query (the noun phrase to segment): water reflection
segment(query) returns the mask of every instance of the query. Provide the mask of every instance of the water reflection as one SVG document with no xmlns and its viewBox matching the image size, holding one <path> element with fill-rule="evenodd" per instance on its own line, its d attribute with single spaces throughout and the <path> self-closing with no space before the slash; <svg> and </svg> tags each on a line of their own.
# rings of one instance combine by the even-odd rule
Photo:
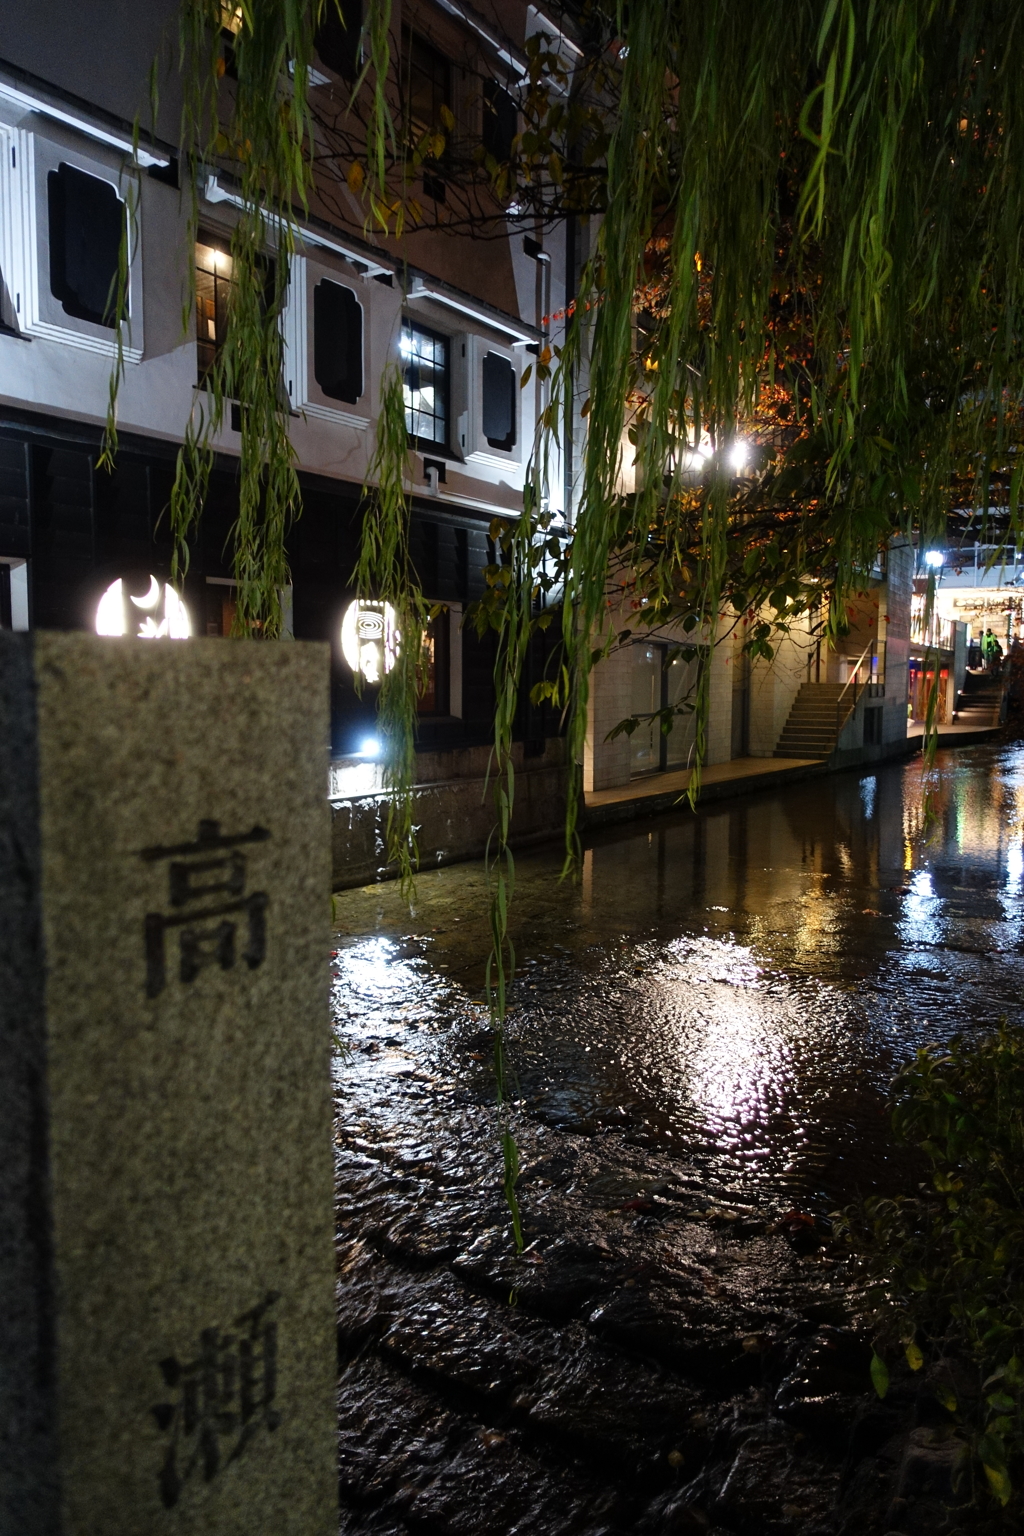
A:
<svg viewBox="0 0 1024 1536">
<path fill-rule="evenodd" d="M 886 766 L 860 778 L 852 773 L 593 836 L 576 886 L 559 885 L 560 850 L 520 857 L 513 931 L 521 966 L 513 989 L 512 1052 L 527 1112 L 557 1125 L 596 1136 L 612 1129 L 641 1145 L 670 1146 L 728 1184 L 821 1203 L 888 1182 L 892 1156 L 881 1106 L 894 1065 L 927 1040 L 990 1026 L 1003 1014 L 1021 1018 L 1024 749 L 975 748 L 941 755 L 926 815 L 919 764 Z M 479 998 L 487 939 L 484 876 L 476 866 L 456 866 L 422 876 L 412 916 L 392 886 L 343 895 L 334 1002 L 342 1032 L 386 1032 L 475 1096 L 490 1095 Z"/>
</svg>

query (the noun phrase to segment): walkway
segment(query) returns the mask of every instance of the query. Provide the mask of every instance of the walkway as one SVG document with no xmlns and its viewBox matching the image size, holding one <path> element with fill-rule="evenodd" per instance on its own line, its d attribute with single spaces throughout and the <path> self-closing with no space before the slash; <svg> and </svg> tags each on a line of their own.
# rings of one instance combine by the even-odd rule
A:
<svg viewBox="0 0 1024 1536">
<path fill-rule="evenodd" d="M 585 793 L 585 823 L 591 825 L 625 820 L 674 808 L 686 793 L 690 784 L 693 770 L 685 769 L 633 780 L 626 785 Z M 825 774 L 829 767 L 823 759 L 781 759 L 748 757 L 706 767 L 701 776 L 700 804 Z"/>
</svg>

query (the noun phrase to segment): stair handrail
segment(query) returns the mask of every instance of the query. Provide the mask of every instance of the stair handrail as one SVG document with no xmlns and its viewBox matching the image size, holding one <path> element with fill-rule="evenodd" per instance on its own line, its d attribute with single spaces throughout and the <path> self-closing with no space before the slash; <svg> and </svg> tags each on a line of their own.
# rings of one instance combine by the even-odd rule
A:
<svg viewBox="0 0 1024 1536">
<path fill-rule="evenodd" d="M 876 643 L 873 639 L 866 646 L 836 701 L 836 746 L 843 723 L 840 712 L 840 707 L 844 696 L 852 682 L 854 689 L 852 709 L 856 709 L 857 697 L 857 678 L 861 664 L 869 653 L 873 652 Z"/>
</svg>

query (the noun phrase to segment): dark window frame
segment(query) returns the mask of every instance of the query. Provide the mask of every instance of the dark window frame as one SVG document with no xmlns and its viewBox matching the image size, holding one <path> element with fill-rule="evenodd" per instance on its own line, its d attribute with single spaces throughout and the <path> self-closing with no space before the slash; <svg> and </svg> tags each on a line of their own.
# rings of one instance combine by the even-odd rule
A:
<svg viewBox="0 0 1024 1536">
<path fill-rule="evenodd" d="M 499 451 L 511 452 L 517 444 L 517 421 L 518 383 L 515 366 L 504 354 L 489 349 L 484 355 L 481 362 L 481 421 L 483 434 L 489 446 Z M 508 388 L 509 392 L 508 407 L 510 425 L 509 430 L 503 437 L 489 435 L 487 431 L 488 406 L 487 402 L 488 382 L 488 361 L 493 358 L 502 366 L 501 372 L 508 370 Z M 495 387 L 499 381 L 495 380 L 491 387 Z"/>
<path fill-rule="evenodd" d="M 444 357 L 442 372 L 442 386 L 444 435 L 440 438 L 428 438 L 413 432 L 410 420 L 414 408 L 406 403 L 406 425 L 410 445 L 420 451 L 450 453 L 451 413 L 451 337 L 444 333 L 436 331 L 407 316 L 403 316 L 401 324 L 401 335 L 418 334 L 443 345 Z M 420 388 L 410 383 L 409 375 L 416 365 L 413 357 L 403 354 L 402 374 L 404 388 Z"/>
<path fill-rule="evenodd" d="M 482 143 L 485 153 L 490 155 L 499 163 L 508 163 L 512 154 L 512 142 L 518 132 L 519 118 L 519 107 L 515 99 L 497 80 L 484 79 L 482 89 Z"/>
<path fill-rule="evenodd" d="M 365 392 L 365 316 L 364 309 L 355 291 L 349 285 L 324 276 L 315 284 L 313 294 L 313 360 L 314 380 L 321 391 L 327 398 L 339 400 L 349 404 L 357 404 Z M 347 336 L 345 382 L 340 384 L 341 373 L 337 374 L 334 382 L 327 378 L 328 370 L 326 354 L 327 341 L 324 332 L 329 323 L 327 309 L 328 302 L 340 305 L 338 313 L 342 310 L 355 311 L 358 317 L 358 330 L 357 339 L 351 333 Z M 330 289 L 335 289 L 347 298 L 340 301 L 331 296 Z"/>
<path fill-rule="evenodd" d="M 63 160 L 47 174 L 47 199 L 50 291 L 69 317 L 110 330 L 116 329 L 117 317 L 115 310 L 122 241 L 126 236 L 128 212 L 127 204 L 111 180 Z M 84 182 L 94 183 L 98 189 L 97 195 L 109 209 L 97 218 L 97 209 L 84 221 L 76 242 L 70 225 L 69 203 L 85 194 Z M 99 260 L 110 273 L 102 301 L 97 297 L 103 280 L 90 295 L 83 295 L 82 287 L 89 284 L 88 264 Z M 111 225 L 105 231 L 102 226 L 105 219 Z M 121 318 L 128 319 L 126 294 L 126 312 Z"/>
<path fill-rule="evenodd" d="M 336 75 L 351 83 L 357 79 L 361 65 L 360 47 L 363 24 L 362 0 L 340 0 L 340 16 L 336 0 L 328 0 L 323 19 L 314 39 L 315 51 L 321 62 Z"/>
<path fill-rule="evenodd" d="M 444 175 L 450 131 L 444 127 L 441 117 L 442 106 L 453 113 L 452 63 L 428 38 L 404 23 L 402 29 L 401 76 L 402 105 L 401 114 L 403 136 L 410 150 L 414 149 L 424 133 L 441 131 L 446 135 L 446 154 L 422 167 L 420 171 L 424 194 L 440 204 L 447 200 Z M 431 99 L 427 110 L 417 109 L 417 96 L 422 103 L 428 94 Z"/>
</svg>

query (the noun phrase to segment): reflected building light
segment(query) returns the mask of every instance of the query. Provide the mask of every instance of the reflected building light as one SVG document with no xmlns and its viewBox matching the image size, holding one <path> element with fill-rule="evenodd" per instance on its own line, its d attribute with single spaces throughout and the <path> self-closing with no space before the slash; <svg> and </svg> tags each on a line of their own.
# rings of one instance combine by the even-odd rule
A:
<svg viewBox="0 0 1024 1536">
<path fill-rule="evenodd" d="M 1007 879 L 1006 886 L 1008 892 L 1014 894 L 1020 894 L 1024 872 L 1024 848 L 1019 841 L 1014 841 L 1007 847 L 1006 864 Z"/>
<path fill-rule="evenodd" d="M 361 674 L 365 682 L 375 685 L 383 681 L 384 675 L 392 669 L 397 658 L 400 641 L 394 609 L 389 604 L 356 599 L 345 609 L 341 629 L 341 645 L 344 659 L 353 672 Z"/>
<path fill-rule="evenodd" d="M 861 780 L 860 791 L 865 818 L 869 819 L 874 815 L 877 785 L 877 779 L 874 775 Z"/>
<path fill-rule="evenodd" d="M 101 598 L 96 610 L 95 632 L 104 636 L 132 636 L 142 639 L 185 639 L 191 636 L 191 625 L 187 608 L 171 584 L 164 584 L 151 574 L 147 591 L 138 597 L 128 591 L 124 579 L 119 579 L 110 584 Z"/>
</svg>

